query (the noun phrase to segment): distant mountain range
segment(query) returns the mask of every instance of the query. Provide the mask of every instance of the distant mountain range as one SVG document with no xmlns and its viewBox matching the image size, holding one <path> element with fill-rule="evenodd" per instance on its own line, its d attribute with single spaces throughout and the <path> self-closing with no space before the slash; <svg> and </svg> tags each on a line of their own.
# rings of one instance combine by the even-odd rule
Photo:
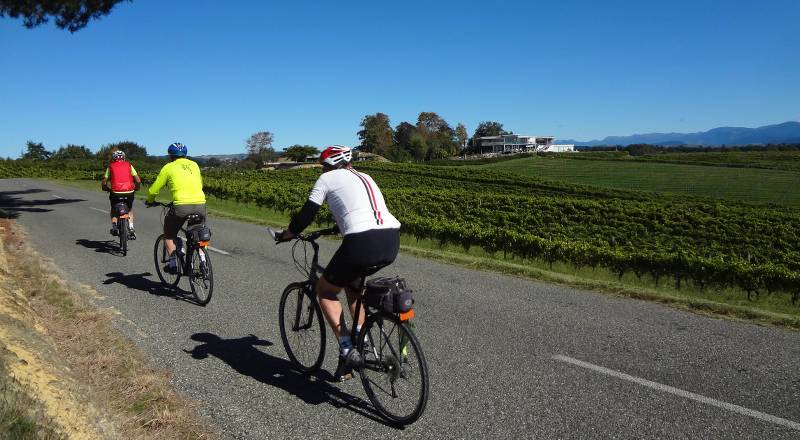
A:
<svg viewBox="0 0 800 440">
<path fill-rule="evenodd" d="M 737 127 L 719 127 L 704 132 L 688 133 L 660 133 L 638 134 L 627 136 L 609 136 L 601 140 L 581 141 L 569 139 L 555 141 L 560 144 L 573 144 L 581 146 L 618 145 L 640 144 L 663 145 L 704 145 L 708 146 L 761 144 L 776 143 L 800 143 L 800 122 L 791 121 L 784 123 L 753 128 Z"/>
</svg>

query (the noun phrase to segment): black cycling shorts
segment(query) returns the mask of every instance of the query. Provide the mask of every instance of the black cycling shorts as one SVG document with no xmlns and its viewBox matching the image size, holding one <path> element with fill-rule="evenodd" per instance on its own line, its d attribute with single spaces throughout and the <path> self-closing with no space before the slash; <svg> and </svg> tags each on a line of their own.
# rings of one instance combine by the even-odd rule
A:
<svg viewBox="0 0 800 440">
<path fill-rule="evenodd" d="M 375 229 L 364 232 L 346 235 L 342 243 L 328 264 L 323 274 L 326 280 L 339 287 L 350 287 L 357 290 L 361 283 L 363 278 L 392 263 L 395 259 L 399 251 L 400 241 L 400 234 L 398 229 Z"/>
<path fill-rule="evenodd" d="M 131 212 L 134 201 L 134 193 L 126 194 L 118 194 L 112 192 L 109 196 L 111 210 L 113 213 L 114 206 L 118 203 L 125 203 L 127 207 L 129 212 Z"/>
</svg>

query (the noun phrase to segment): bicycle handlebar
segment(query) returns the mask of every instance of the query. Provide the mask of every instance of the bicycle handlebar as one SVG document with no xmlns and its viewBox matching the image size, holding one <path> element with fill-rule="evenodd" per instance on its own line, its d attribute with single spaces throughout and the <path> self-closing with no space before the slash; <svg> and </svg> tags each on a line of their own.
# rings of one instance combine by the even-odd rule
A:
<svg viewBox="0 0 800 440">
<path fill-rule="evenodd" d="M 282 240 L 281 237 L 284 231 L 280 230 L 276 231 L 271 228 L 268 228 L 268 232 L 276 244 L 285 242 L 293 240 L 293 239 L 312 242 L 316 241 L 319 237 L 327 235 L 334 235 L 340 232 L 337 226 L 333 226 L 335 227 L 318 230 L 307 234 L 299 234 L 292 239 L 288 240 Z"/>
<path fill-rule="evenodd" d="M 156 201 L 149 203 L 145 202 L 146 207 L 162 206 L 163 207 L 170 208 L 174 206 L 174 202 L 167 203 L 159 202 L 154 202 Z"/>
</svg>

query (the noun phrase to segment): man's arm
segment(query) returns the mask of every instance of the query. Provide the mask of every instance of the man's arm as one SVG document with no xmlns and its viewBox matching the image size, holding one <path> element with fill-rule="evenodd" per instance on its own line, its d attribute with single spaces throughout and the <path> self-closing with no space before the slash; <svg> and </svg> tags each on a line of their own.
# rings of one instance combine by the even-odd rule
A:
<svg viewBox="0 0 800 440">
<path fill-rule="evenodd" d="M 131 166 L 131 176 L 133 177 L 135 186 L 135 190 L 137 190 L 141 189 L 141 179 L 138 174 L 138 173 L 132 165 Z"/>
<path fill-rule="evenodd" d="M 154 202 L 156 197 L 159 193 L 162 187 L 166 184 L 168 171 L 167 173 L 166 169 L 168 168 L 168 164 L 161 169 L 158 175 L 156 180 L 150 187 L 148 191 L 148 196 L 145 203 L 150 203 Z"/>
<path fill-rule="evenodd" d="M 109 190 L 107 185 L 109 174 L 109 169 L 107 168 L 104 174 L 104 176 L 101 182 L 101 188 L 103 191 L 107 191 Z"/>
<path fill-rule="evenodd" d="M 319 209 L 326 199 L 328 188 L 322 176 L 316 182 L 310 193 L 309 197 L 300 211 L 291 221 L 287 229 L 284 233 L 282 239 L 287 240 L 301 233 L 304 229 L 310 225 Z"/>
<path fill-rule="evenodd" d="M 308 199 L 301 210 L 292 220 L 289 225 L 288 230 L 295 236 L 299 234 L 310 225 L 321 206 Z"/>
</svg>

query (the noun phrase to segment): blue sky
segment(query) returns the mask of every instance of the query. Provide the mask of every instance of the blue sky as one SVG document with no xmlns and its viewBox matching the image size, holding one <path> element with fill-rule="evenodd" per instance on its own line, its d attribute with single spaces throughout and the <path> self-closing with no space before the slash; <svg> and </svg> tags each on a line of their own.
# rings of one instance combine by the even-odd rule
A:
<svg viewBox="0 0 800 440">
<path fill-rule="evenodd" d="M 607 136 L 660 131 L 693 132 L 720 126 L 757 126 L 800 119 L 800 31 L 800 1 L 769 1 L 502 1 L 350 2 L 186 1 L 136 0 L 118 5 L 112 13 L 72 35 L 49 24 L 28 31 L 19 20 L 0 19 L 0 156 L 18 157 L 28 139 L 43 142 L 49 150 L 71 143 L 97 148 L 112 141 L 133 140 L 159 155 L 171 141 L 185 142 L 193 155 L 243 152 L 245 138 L 259 130 L 273 131 L 277 150 L 292 144 L 355 144 L 362 116 L 380 111 L 389 115 L 393 126 L 403 121 L 415 123 L 419 111 L 436 111 L 453 126 L 461 121 L 471 133 L 481 120 L 497 120 L 516 133 L 588 140 Z"/>
</svg>

